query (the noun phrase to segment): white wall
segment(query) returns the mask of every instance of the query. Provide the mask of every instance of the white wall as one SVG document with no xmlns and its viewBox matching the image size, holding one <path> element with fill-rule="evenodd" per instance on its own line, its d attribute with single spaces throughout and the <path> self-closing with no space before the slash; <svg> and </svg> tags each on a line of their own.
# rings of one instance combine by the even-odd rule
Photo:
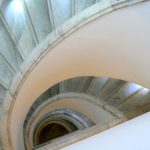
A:
<svg viewBox="0 0 150 150">
<path fill-rule="evenodd" d="M 148 113 L 143 115 L 127 122 L 112 128 L 108 130 L 98 134 L 94 136 L 77 143 L 62 149 L 63 150 L 150 150 L 150 112 Z"/>
</svg>

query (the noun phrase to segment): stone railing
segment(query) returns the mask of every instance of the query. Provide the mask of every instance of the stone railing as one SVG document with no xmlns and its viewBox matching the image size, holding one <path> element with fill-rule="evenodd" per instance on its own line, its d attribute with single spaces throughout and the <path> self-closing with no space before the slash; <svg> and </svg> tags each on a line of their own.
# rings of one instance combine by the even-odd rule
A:
<svg viewBox="0 0 150 150">
<path fill-rule="evenodd" d="M 122 119 L 118 119 L 116 120 L 115 120 L 109 123 L 107 123 L 103 125 L 98 125 L 100 124 L 91 127 L 87 129 L 83 130 L 80 131 L 80 130 L 70 134 L 56 139 L 46 143 L 33 148 L 33 150 L 49 150 L 49 149 L 53 150 L 57 150 L 67 146 L 75 143 L 90 137 L 95 135 L 106 130 L 111 128 L 119 124 L 124 122 L 126 120 Z"/>
</svg>

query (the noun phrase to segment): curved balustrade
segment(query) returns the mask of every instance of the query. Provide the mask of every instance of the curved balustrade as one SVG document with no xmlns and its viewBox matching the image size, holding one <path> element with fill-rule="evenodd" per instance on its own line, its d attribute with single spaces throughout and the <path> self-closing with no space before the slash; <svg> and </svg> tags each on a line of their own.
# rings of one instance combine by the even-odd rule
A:
<svg viewBox="0 0 150 150">
<path fill-rule="evenodd" d="M 89 6 L 90 6 L 95 5 L 95 9 L 96 7 L 98 12 L 99 11 L 103 10 L 117 3 L 120 3 L 126 0 L 119 0 L 121 1 L 113 0 L 63 0 L 65 1 L 59 0 L 49 0 L 45 1 L 39 0 L 36 1 L 32 0 L 13 0 L 9 1 L 5 1 L 1 2 L 0 13 L 0 41 L 1 45 L 0 50 L 0 88 L 4 90 L 5 88 L 9 88 L 13 78 L 22 63 L 26 58 L 40 42 L 44 40 L 49 34 L 65 22 L 74 16 L 76 16 L 85 10 L 88 11 L 87 8 L 89 7 L 89 12 L 91 11 Z M 137 3 L 143 0 L 136 0 Z M 76 21 L 78 20 L 73 20 Z"/>
<path fill-rule="evenodd" d="M 47 35 L 49 34 L 59 26 L 72 17 L 85 9 L 90 6 L 95 4 L 98 1 L 92 0 L 75 0 L 77 1 L 71 0 L 49 0 L 45 1 L 39 0 L 35 1 L 35 0 L 13 0 L 9 1 L 5 1 L 1 2 L 0 13 L 0 41 L 1 45 L 0 50 L 0 86 L 2 89 L 9 88 L 12 80 L 15 74 L 24 60 L 39 43 L 46 38 Z M 101 5 L 103 5 L 103 1 L 100 1 Z"/>
<path fill-rule="evenodd" d="M 34 0 L 15 0 L 11 1 L 5 1 L 1 2 L 0 11 L 0 37 L 1 35 L 0 41 L 1 45 L 0 50 L 0 71 L 1 69 L 0 76 L 0 88 L 4 90 L 10 87 L 10 85 L 14 76 L 20 67 L 22 63 L 27 57 L 35 48 L 42 41 L 51 33 L 54 31 L 57 33 L 52 39 L 51 41 L 53 41 L 72 28 L 78 24 L 82 22 L 82 20 L 88 20 L 88 16 L 89 17 L 107 8 L 110 8 L 110 10 L 106 10 L 106 12 L 111 10 L 115 9 L 116 4 L 122 4 L 118 7 L 120 7 L 143 1 L 144 0 L 126 0 L 127 4 L 122 0 L 119 1 L 115 0 L 72 0 L 67 0 L 63 1 L 59 0 L 51 0 L 43 1 L 39 0 L 35 2 Z M 75 18 L 66 25 L 64 29 L 58 28 L 68 20 L 71 18 Z M 88 7 L 94 5 L 93 8 Z M 5 99 L 1 97 L 2 101 Z M 2 93 L 0 91 L 0 96 Z M 51 42 L 50 45 L 54 42 Z"/>
</svg>

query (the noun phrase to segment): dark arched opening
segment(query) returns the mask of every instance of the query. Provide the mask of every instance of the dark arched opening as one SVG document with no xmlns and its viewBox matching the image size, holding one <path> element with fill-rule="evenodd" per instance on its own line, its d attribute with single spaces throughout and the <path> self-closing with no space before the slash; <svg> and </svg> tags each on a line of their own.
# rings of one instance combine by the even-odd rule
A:
<svg viewBox="0 0 150 150">
<path fill-rule="evenodd" d="M 38 144 L 42 144 L 48 141 L 55 139 L 55 138 L 63 136 L 69 133 L 69 131 L 62 125 L 55 123 L 51 123 L 53 124 L 49 124 L 42 129 L 39 135 L 38 142 Z"/>
</svg>

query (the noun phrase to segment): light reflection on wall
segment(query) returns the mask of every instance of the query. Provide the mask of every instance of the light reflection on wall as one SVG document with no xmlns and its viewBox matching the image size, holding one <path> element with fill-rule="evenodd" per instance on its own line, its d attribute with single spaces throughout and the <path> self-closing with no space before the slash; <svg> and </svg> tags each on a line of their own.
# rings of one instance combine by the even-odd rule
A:
<svg viewBox="0 0 150 150">
<path fill-rule="evenodd" d="M 143 96 L 149 93 L 150 90 L 147 88 L 141 86 L 137 84 L 131 83 L 130 82 L 130 86 L 129 90 L 134 91 L 139 91 L 140 90 L 141 91 L 140 94 L 141 92 Z"/>
<path fill-rule="evenodd" d="M 21 36 L 25 23 L 25 15 L 23 6 L 21 0 L 12 0 L 8 2 L 6 3 L 8 3 L 6 8 L 4 12 L 4 14 L 8 23 L 9 26 L 11 26 L 12 31 L 17 38 L 19 38 Z"/>
<path fill-rule="evenodd" d="M 142 91 L 142 93 L 146 95 L 148 93 L 149 93 L 150 90 L 146 88 L 143 88 Z"/>
<path fill-rule="evenodd" d="M 22 4 L 20 0 L 13 0 L 11 3 L 12 8 L 15 13 L 22 14 L 23 12 L 23 8 Z"/>
<path fill-rule="evenodd" d="M 137 84 L 131 83 L 129 83 L 129 90 L 134 91 L 136 91 L 142 88 L 143 87 Z"/>
</svg>

